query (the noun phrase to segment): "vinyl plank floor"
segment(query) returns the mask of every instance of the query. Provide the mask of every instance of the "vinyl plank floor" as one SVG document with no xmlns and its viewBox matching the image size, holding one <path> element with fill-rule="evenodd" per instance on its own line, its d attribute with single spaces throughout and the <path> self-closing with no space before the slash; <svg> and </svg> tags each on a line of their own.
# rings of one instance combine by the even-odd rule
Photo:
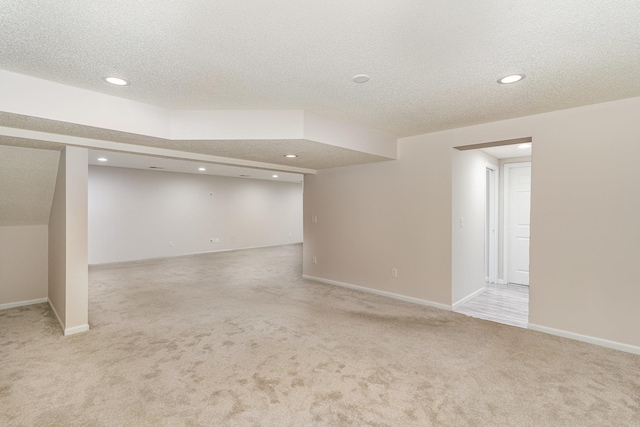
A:
<svg viewBox="0 0 640 427">
<path fill-rule="evenodd" d="M 515 285 L 487 284 L 485 290 L 477 296 L 467 302 L 456 309 L 454 311 L 465 315 L 523 328 L 527 328 L 528 324 L 529 300 L 529 286 Z"/>
</svg>

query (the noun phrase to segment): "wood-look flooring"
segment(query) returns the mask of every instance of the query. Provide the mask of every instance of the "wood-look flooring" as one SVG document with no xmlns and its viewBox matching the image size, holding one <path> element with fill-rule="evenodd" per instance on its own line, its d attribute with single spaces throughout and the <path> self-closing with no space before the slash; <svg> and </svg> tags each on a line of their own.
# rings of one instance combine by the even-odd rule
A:
<svg viewBox="0 0 640 427">
<path fill-rule="evenodd" d="M 492 321 L 513 326 L 524 328 L 528 328 L 529 300 L 529 287 L 527 286 L 509 284 L 507 285 L 488 283 L 484 291 L 464 304 L 455 309 L 454 311 L 469 316 Z"/>
</svg>

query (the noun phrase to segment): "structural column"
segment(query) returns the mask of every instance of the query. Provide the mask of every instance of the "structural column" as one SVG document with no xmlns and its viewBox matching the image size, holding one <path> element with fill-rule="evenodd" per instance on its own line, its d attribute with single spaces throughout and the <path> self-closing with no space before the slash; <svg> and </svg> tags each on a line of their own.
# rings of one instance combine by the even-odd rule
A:
<svg viewBox="0 0 640 427">
<path fill-rule="evenodd" d="M 88 330 L 88 208 L 88 152 L 86 148 L 68 147 L 61 152 L 55 189 L 49 221 L 49 271 L 48 300 L 65 334 L 70 335 Z"/>
</svg>

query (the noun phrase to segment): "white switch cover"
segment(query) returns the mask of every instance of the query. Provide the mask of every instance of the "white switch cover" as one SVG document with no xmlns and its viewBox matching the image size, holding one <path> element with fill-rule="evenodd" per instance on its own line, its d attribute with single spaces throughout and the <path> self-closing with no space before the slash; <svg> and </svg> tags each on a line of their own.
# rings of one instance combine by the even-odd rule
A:
<svg viewBox="0 0 640 427">
<path fill-rule="evenodd" d="M 462 217 L 460 217 L 460 226 L 461 228 L 464 227 L 464 218 Z"/>
<path fill-rule="evenodd" d="M 398 276 L 398 272 L 397 268 L 392 268 L 391 271 L 391 275 L 393 278 L 397 278 Z"/>
</svg>

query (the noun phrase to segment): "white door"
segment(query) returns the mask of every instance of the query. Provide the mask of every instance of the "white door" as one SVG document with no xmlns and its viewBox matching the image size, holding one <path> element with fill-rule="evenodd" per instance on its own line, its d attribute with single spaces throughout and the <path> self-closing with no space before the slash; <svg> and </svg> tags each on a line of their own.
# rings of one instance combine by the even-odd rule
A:
<svg viewBox="0 0 640 427">
<path fill-rule="evenodd" d="M 514 284 L 529 285 L 529 249 L 530 227 L 531 163 L 505 164 L 506 180 L 507 212 L 507 281 Z"/>
</svg>

